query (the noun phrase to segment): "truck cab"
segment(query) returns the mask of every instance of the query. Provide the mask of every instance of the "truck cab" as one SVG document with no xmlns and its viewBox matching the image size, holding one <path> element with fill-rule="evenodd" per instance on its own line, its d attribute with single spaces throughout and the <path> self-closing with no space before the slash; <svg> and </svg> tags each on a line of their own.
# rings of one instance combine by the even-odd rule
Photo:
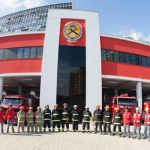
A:
<svg viewBox="0 0 150 150">
<path fill-rule="evenodd" d="M 17 122 L 17 112 L 21 111 L 20 110 L 20 107 L 23 106 L 24 108 L 24 112 L 27 113 L 29 109 L 29 106 L 28 99 L 20 95 L 8 95 L 10 96 L 5 96 L 2 103 L 2 107 L 4 112 L 6 113 L 7 109 L 8 111 L 9 104 L 13 104 L 12 105 L 13 110 L 14 108 L 15 114 L 14 122 Z M 6 117 L 5 116 L 4 121 L 6 121 Z"/>
<path fill-rule="evenodd" d="M 135 113 L 135 110 L 137 106 L 137 101 L 135 97 L 129 97 L 128 94 L 124 94 L 119 96 L 118 95 L 114 97 L 110 98 L 110 110 L 112 113 L 113 115 L 116 111 L 115 110 L 116 107 L 119 107 L 121 113 L 123 114 L 125 111 L 125 109 L 123 108 L 128 107 L 129 109 L 129 111 L 131 114 L 133 118 L 133 114 Z M 132 124 L 132 119 L 131 122 Z"/>
</svg>

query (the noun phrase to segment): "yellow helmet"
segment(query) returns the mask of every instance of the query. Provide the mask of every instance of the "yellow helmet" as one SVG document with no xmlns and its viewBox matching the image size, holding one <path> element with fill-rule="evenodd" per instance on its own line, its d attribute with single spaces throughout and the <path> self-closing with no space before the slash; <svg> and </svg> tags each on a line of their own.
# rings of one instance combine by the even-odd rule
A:
<svg viewBox="0 0 150 150">
<path fill-rule="evenodd" d="M 115 110 L 119 110 L 119 107 L 116 107 Z"/>
<path fill-rule="evenodd" d="M 46 104 L 45 107 L 49 107 L 49 104 Z"/>
<path fill-rule="evenodd" d="M 58 104 L 55 104 L 54 107 L 58 107 Z"/>
<path fill-rule="evenodd" d="M 140 110 L 139 107 L 136 107 L 136 110 Z"/>
<path fill-rule="evenodd" d="M 24 109 L 23 105 L 22 107 L 21 105 L 20 109 Z"/>
<path fill-rule="evenodd" d="M 109 105 L 106 105 L 105 109 L 109 109 Z"/>
<path fill-rule="evenodd" d="M 40 105 L 39 107 L 38 105 L 37 109 L 41 109 Z"/>
<path fill-rule="evenodd" d="M 97 103 L 96 107 L 100 107 L 99 103 L 98 105 Z"/>
<path fill-rule="evenodd" d="M 149 108 L 147 107 L 146 106 L 145 111 L 149 111 Z"/>
<path fill-rule="evenodd" d="M 30 107 L 29 106 L 29 110 L 32 110 L 34 108 Z"/>
</svg>

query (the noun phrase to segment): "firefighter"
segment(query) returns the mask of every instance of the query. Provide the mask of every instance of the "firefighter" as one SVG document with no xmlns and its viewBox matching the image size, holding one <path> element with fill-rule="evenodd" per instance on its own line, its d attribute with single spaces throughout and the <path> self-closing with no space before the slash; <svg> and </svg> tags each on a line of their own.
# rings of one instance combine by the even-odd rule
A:
<svg viewBox="0 0 150 150">
<path fill-rule="evenodd" d="M 52 112 L 53 128 L 53 133 L 55 130 L 55 126 L 57 125 L 58 130 L 60 133 L 60 122 L 61 116 L 61 112 L 58 108 L 58 104 L 56 104 L 55 103 L 54 108 Z"/>
<path fill-rule="evenodd" d="M 62 110 L 62 132 L 64 132 L 64 127 L 66 123 L 67 132 L 68 130 L 69 132 L 69 123 L 70 113 L 70 109 L 68 107 L 67 103 L 65 103 L 63 104 L 64 108 Z"/>
<path fill-rule="evenodd" d="M 15 133 L 14 130 L 14 119 L 15 113 L 13 109 L 12 108 L 12 104 L 9 104 L 9 108 L 6 113 L 7 121 L 7 133 L 9 133 L 9 127 L 11 123 L 12 128 L 12 132 Z"/>
<path fill-rule="evenodd" d="M 97 133 L 97 129 L 99 126 L 100 134 L 102 134 L 102 130 L 103 118 L 103 112 L 100 108 L 100 106 L 98 103 L 96 106 L 96 109 L 93 114 L 95 119 L 95 122 L 94 133 Z"/>
<path fill-rule="evenodd" d="M 79 119 L 80 115 L 79 117 L 80 114 L 78 108 L 78 107 L 79 106 L 75 105 L 72 107 L 74 108 L 71 113 L 72 115 L 72 125 L 73 123 L 72 128 L 73 133 L 74 132 L 78 132 L 78 127 Z"/>
<path fill-rule="evenodd" d="M 145 124 L 144 129 L 144 138 L 142 139 L 147 139 L 147 131 L 148 129 L 149 140 L 150 142 L 150 114 L 149 109 L 147 106 L 145 109 L 146 113 L 145 115 L 145 119 L 144 126 Z"/>
<path fill-rule="evenodd" d="M 118 107 L 115 108 L 116 112 L 113 116 L 113 123 L 114 121 L 113 126 L 113 131 L 112 135 L 114 136 L 116 131 L 116 126 L 118 126 L 119 134 L 120 138 L 121 136 L 121 122 L 123 118 L 121 113 L 120 112 Z"/>
<path fill-rule="evenodd" d="M 137 135 L 136 134 L 137 129 L 138 131 L 138 138 L 140 141 L 141 137 L 141 123 L 143 119 L 143 117 L 141 113 L 139 113 L 139 107 L 136 108 L 136 113 L 134 113 L 133 117 L 133 121 L 134 129 L 133 127 L 134 132 L 133 135 L 133 139 L 135 139 Z"/>
<path fill-rule="evenodd" d="M 0 119 L 1 129 L 1 133 L 4 134 L 3 126 L 4 118 L 4 111 L 2 110 L 2 106 L 0 106 Z"/>
<path fill-rule="evenodd" d="M 23 108 L 21 105 L 20 110 L 17 114 L 18 122 L 18 134 L 20 131 L 20 127 L 22 127 L 22 132 L 24 132 L 24 128 L 25 118 L 25 112 L 23 111 L 24 107 Z"/>
<path fill-rule="evenodd" d="M 130 138 L 130 125 L 132 117 L 130 112 L 128 111 L 128 107 L 125 107 L 125 112 L 123 113 L 123 117 L 124 129 L 124 133 L 123 137 L 129 136 L 127 137 Z M 126 131 L 127 128 L 127 133 Z"/>
<path fill-rule="evenodd" d="M 108 127 L 108 134 L 111 135 L 111 126 L 112 118 L 112 114 L 108 105 L 106 105 L 105 110 L 103 114 L 103 117 L 104 129 L 103 135 L 107 134 L 106 133 L 106 127 Z"/>
<path fill-rule="evenodd" d="M 46 129 L 46 125 L 48 125 L 49 133 L 51 131 L 51 127 L 50 123 L 51 117 L 51 109 L 50 111 L 49 106 L 47 103 L 45 106 L 45 109 L 43 113 L 44 119 L 44 129 L 43 130 L 45 133 Z"/>
<path fill-rule="evenodd" d="M 90 111 L 89 112 L 89 107 L 87 106 L 86 105 L 85 110 L 83 113 L 83 123 L 82 127 L 83 129 L 82 133 L 86 132 L 85 131 L 85 126 L 87 126 L 87 132 L 90 133 L 90 119 L 92 115 Z"/>
<path fill-rule="evenodd" d="M 31 128 L 31 132 L 34 132 L 34 128 L 33 130 L 34 126 L 34 115 L 33 108 L 31 107 L 29 107 L 29 110 L 26 115 L 27 123 L 27 132 L 29 132 L 30 131 L 30 127 Z"/>
</svg>

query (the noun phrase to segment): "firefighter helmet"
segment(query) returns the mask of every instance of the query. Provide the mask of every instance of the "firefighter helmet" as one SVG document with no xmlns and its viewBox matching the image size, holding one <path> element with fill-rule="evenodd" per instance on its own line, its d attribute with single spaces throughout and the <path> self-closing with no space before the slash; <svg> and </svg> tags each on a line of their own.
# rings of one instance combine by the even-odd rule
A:
<svg viewBox="0 0 150 150">
<path fill-rule="evenodd" d="M 135 109 L 139 111 L 140 110 L 139 107 L 135 107 L 137 108 Z"/>
<path fill-rule="evenodd" d="M 105 109 L 109 109 L 109 105 L 106 105 Z"/>
<path fill-rule="evenodd" d="M 49 104 L 46 104 L 45 107 L 49 107 Z"/>
<path fill-rule="evenodd" d="M 89 107 L 87 106 L 85 106 L 85 109 L 89 109 Z"/>
<path fill-rule="evenodd" d="M 79 106 L 75 105 L 72 107 L 76 108 Z"/>
<path fill-rule="evenodd" d="M 65 103 L 64 102 L 63 106 L 67 106 L 69 104 Z"/>
<path fill-rule="evenodd" d="M 22 107 L 21 105 L 20 109 L 24 109 L 23 105 Z"/>
<path fill-rule="evenodd" d="M 149 111 L 149 108 L 147 107 L 146 106 L 145 111 Z"/>
<path fill-rule="evenodd" d="M 96 107 L 100 107 L 99 103 L 98 105 L 97 103 Z"/>
<path fill-rule="evenodd" d="M 54 107 L 58 107 L 58 104 L 55 104 Z"/>
<path fill-rule="evenodd" d="M 115 110 L 119 110 L 119 107 L 116 107 Z"/>
<path fill-rule="evenodd" d="M 41 109 L 40 105 L 39 107 L 38 105 L 37 109 Z"/>
<path fill-rule="evenodd" d="M 30 107 L 29 106 L 29 110 L 32 110 L 34 108 Z"/>
</svg>

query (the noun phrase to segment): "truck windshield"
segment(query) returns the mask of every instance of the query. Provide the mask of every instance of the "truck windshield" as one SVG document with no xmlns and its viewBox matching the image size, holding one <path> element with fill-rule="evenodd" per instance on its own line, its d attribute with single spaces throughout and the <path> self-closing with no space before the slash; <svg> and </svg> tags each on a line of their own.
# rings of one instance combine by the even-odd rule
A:
<svg viewBox="0 0 150 150">
<path fill-rule="evenodd" d="M 137 104 L 137 103 L 136 99 L 132 99 L 122 98 L 118 98 L 118 105 L 125 105 L 136 106 Z"/>
<path fill-rule="evenodd" d="M 5 99 L 3 100 L 3 104 L 8 104 L 17 105 L 21 105 L 21 101 L 23 101 L 21 99 L 13 98 L 8 98 L 10 99 Z"/>
</svg>

